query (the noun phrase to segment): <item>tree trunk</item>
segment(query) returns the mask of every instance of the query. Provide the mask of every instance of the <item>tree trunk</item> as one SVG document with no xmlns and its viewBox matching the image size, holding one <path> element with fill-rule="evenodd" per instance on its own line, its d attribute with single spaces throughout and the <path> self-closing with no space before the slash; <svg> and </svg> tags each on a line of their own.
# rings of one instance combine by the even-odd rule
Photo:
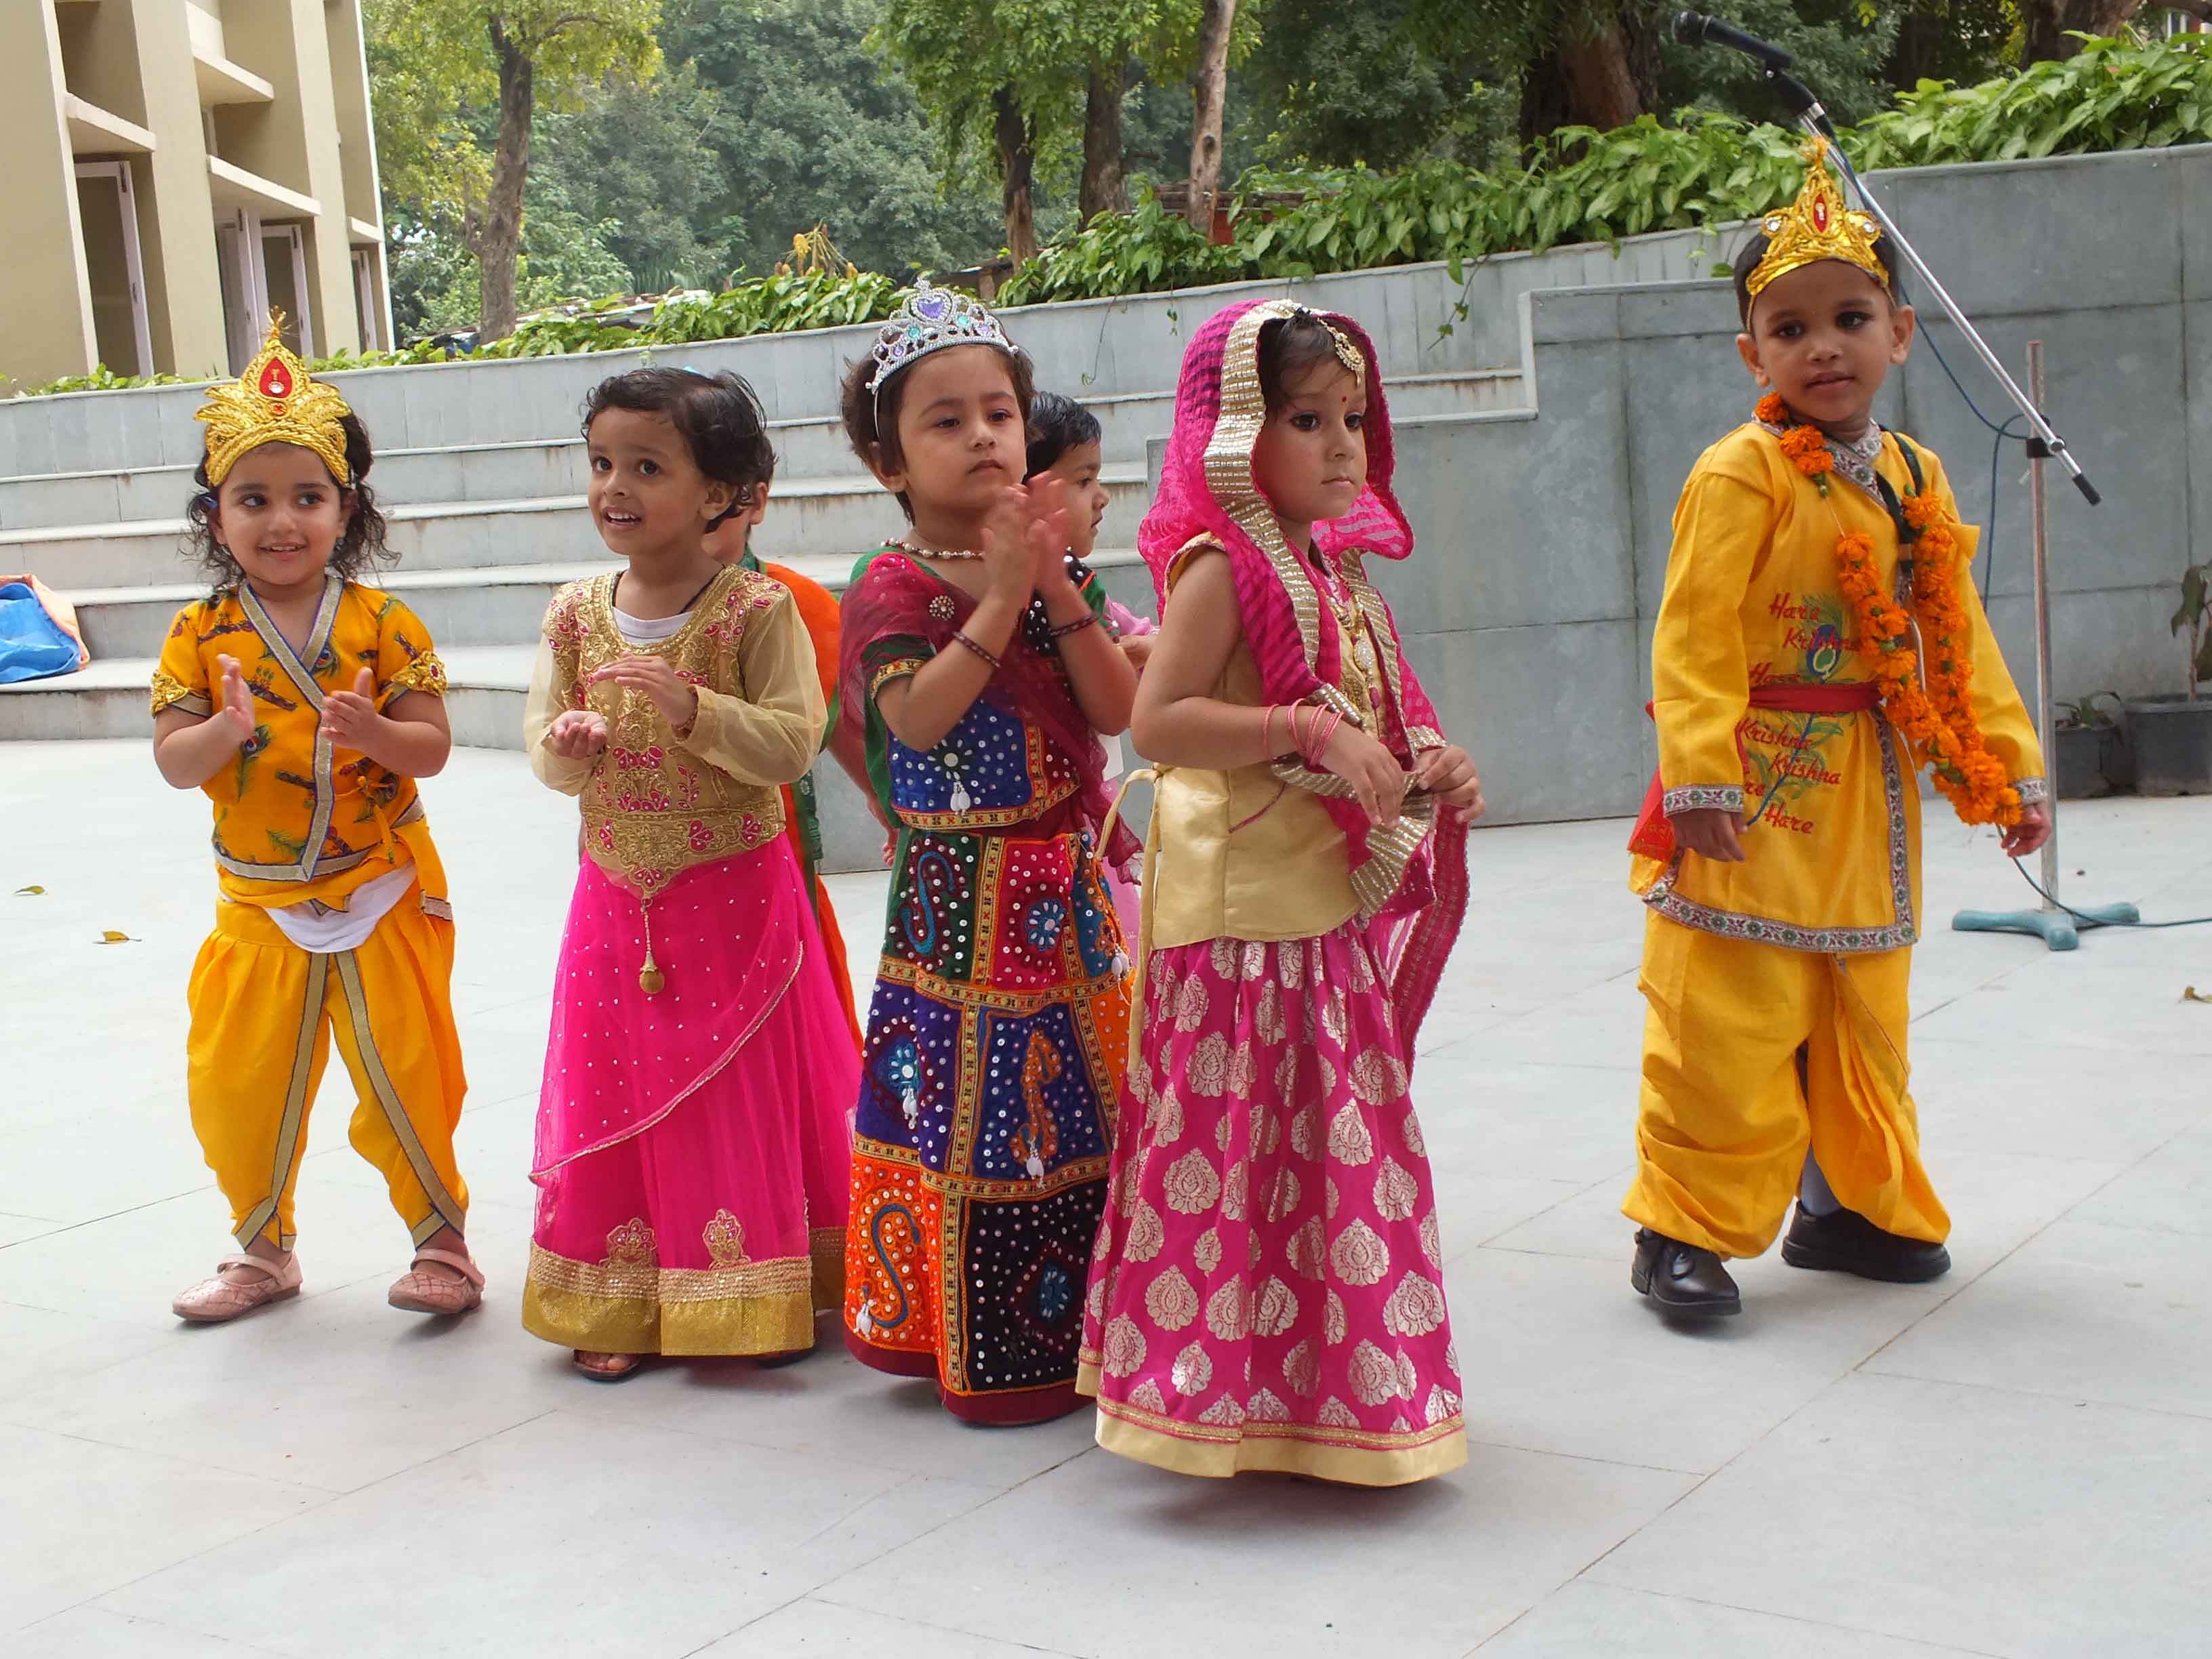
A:
<svg viewBox="0 0 2212 1659">
<path fill-rule="evenodd" d="M 499 73 L 500 116 L 489 199 L 481 214 L 472 215 L 468 238 L 480 266 L 480 340 L 491 341 L 514 333 L 517 312 L 517 265 L 534 110 L 534 63 L 511 40 L 501 20 L 495 15 L 488 25 Z"/>
<path fill-rule="evenodd" d="M 1002 210 L 1008 252 L 1018 265 L 1036 256 L 1038 251 L 1033 197 L 1034 153 L 1032 127 L 1021 111 L 1013 87 L 1003 86 L 994 94 L 994 135 L 1002 185 Z"/>
<path fill-rule="evenodd" d="M 1666 26 L 1665 9 L 1647 0 L 1617 0 L 1614 4 L 1597 9 L 1585 21 L 1562 28 L 1547 50 L 1523 67 L 1520 114 L 1520 134 L 1524 151 L 1561 125 L 1587 125 L 1602 131 L 1629 124 L 1657 106 L 1660 48 Z"/>
<path fill-rule="evenodd" d="M 1085 225 L 1099 212 L 1126 213 L 1127 204 L 1123 151 L 1122 121 L 1127 72 L 1126 61 L 1119 61 L 1109 66 L 1091 65 L 1087 87 L 1083 166 L 1079 200 L 1079 218 Z"/>
<path fill-rule="evenodd" d="M 1203 235 L 1210 235 L 1220 182 L 1227 62 L 1237 0 L 1204 0 L 1196 71 L 1193 83 L 1194 112 L 1186 215 L 1190 224 Z"/>
<path fill-rule="evenodd" d="M 2023 0 L 2020 8 L 2025 29 L 2021 58 L 2023 67 L 2039 62 L 2072 57 L 2079 50 L 2079 42 L 2071 38 L 2069 30 L 2096 35 L 2112 35 L 2143 9 L 2143 0 Z"/>
</svg>

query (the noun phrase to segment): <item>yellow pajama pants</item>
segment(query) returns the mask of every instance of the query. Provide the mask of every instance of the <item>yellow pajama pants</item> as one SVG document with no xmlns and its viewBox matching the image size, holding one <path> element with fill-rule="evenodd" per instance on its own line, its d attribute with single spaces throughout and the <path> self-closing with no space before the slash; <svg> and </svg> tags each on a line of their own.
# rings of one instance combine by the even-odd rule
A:
<svg viewBox="0 0 2212 1659">
<path fill-rule="evenodd" d="M 1758 1256 L 1774 1241 L 1797 1187 L 1808 1146 L 1839 1202 L 1889 1232 L 1937 1243 L 1947 1237 L 1950 1224 L 1921 1164 L 1916 1110 L 1907 1089 L 1906 1036 L 1911 950 L 1834 957 L 1717 936 L 1650 915 L 1639 983 L 1648 1004 L 1638 1130 L 1638 1166 L 1623 1213 L 1656 1232 L 1732 1257 Z"/>
<path fill-rule="evenodd" d="M 356 950 L 317 955 L 295 947 L 261 908 L 232 902 L 218 904 L 216 927 L 199 952 L 190 982 L 189 1097 L 192 1122 L 205 1157 L 231 1206 L 234 1234 L 241 1246 L 261 1236 L 289 1250 L 295 1239 L 294 1195 L 311 1105 L 321 1079 L 333 1034 L 358 1096 L 349 1136 L 356 1151 L 386 1176 L 392 1202 L 418 1246 L 445 1225 L 463 1231 L 468 1195 L 455 1165 L 452 1142 L 466 1087 L 451 1003 L 452 922 L 424 914 L 413 891 L 382 919 L 370 938 Z"/>
</svg>

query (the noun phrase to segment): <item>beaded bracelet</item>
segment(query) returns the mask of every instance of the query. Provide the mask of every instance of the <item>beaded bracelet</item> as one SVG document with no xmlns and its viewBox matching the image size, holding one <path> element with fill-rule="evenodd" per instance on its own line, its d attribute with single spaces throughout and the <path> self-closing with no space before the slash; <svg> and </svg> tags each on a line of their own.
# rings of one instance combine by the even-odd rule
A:
<svg viewBox="0 0 2212 1659">
<path fill-rule="evenodd" d="M 1055 641 L 1066 638 L 1097 624 L 1098 617 L 1096 612 L 1087 611 L 1079 620 L 1063 625 L 1053 628 L 1050 631 L 1050 637 Z"/>
<path fill-rule="evenodd" d="M 961 630 L 956 630 L 951 636 L 953 641 L 962 646 L 983 661 L 995 672 L 1002 666 L 1000 659 Z"/>
</svg>

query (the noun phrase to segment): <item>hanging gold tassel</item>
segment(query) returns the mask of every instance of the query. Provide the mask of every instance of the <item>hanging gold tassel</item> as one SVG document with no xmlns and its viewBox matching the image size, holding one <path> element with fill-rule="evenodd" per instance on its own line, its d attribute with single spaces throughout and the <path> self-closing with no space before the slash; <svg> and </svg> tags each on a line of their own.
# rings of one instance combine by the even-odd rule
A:
<svg viewBox="0 0 2212 1659">
<path fill-rule="evenodd" d="M 647 995 L 656 995 L 665 988 L 665 978 L 654 960 L 651 939 L 649 907 L 641 910 L 645 931 L 645 956 L 638 980 L 641 990 Z"/>
</svg>

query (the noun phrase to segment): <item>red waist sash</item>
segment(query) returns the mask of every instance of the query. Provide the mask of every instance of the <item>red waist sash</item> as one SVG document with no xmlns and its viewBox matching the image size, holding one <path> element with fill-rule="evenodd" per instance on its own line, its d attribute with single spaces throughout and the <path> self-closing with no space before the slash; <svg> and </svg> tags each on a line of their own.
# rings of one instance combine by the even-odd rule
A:
<svg viewBox="0 0 2212 1659">
<path fill-rule="evenodd" d="M 1778 682 L 1752 687 L 1747 702 L 1752 708 L 1807 714 L 1844 714 L 1876 711 L 1880 706 L 1879 687 L 1873 682 L 1812 684 Z M 1664 810 L 1665 786 L 1656 770 L 1628 844 L 1631 853 L 1665 861 L 1672 859 L 1676 848 L 1671 825 Z M 1647 717 L 1652 714 L 1652 704 L 1645 704 Z M 1737 744 L 1741 759 L 1742 746 L 1740 733 Z"/>
</svg>

